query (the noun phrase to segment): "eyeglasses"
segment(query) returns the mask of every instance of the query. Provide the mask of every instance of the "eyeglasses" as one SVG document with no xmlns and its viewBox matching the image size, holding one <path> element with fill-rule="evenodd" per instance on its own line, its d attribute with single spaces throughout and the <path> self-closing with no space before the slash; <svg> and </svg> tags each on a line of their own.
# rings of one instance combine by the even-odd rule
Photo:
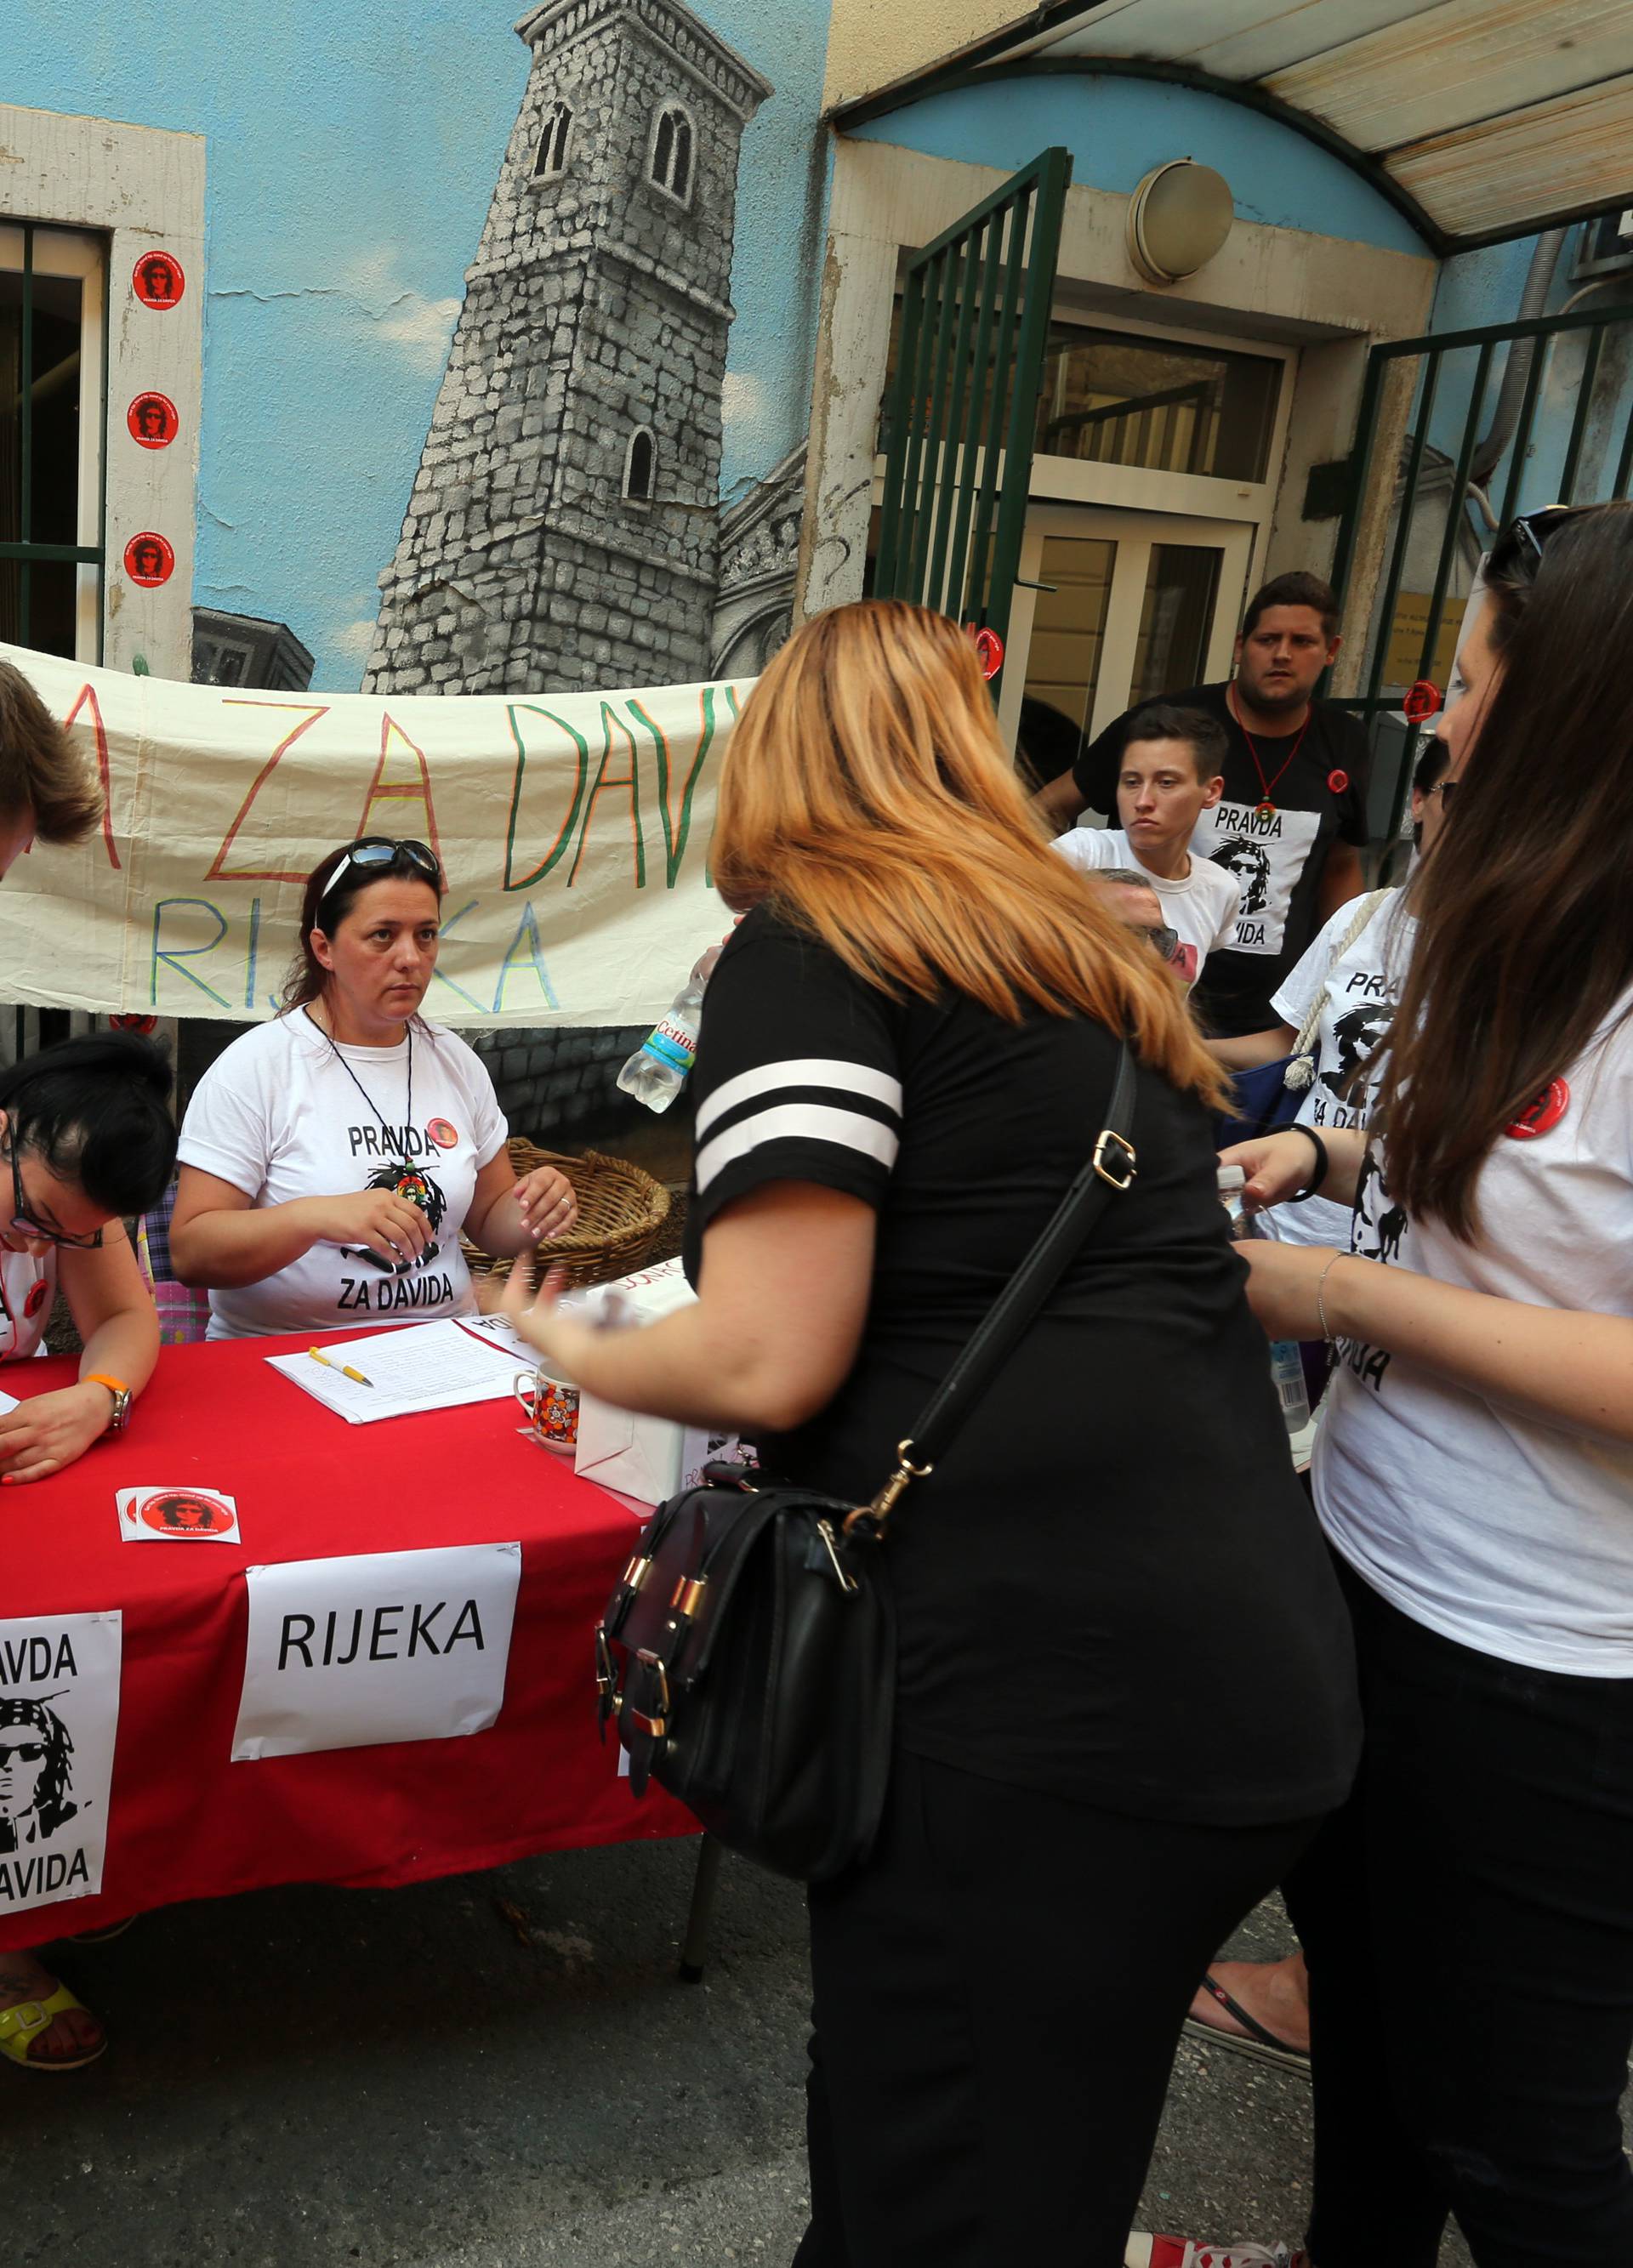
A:
<svg viewBox="0 0 1633 2268">
<path fill-rule="evenodd" d="M 349 867 L 364 872 L 390 866 L 400 854 L 437 887 L 441 884 L 440 868 L 434 854 L 425 843 L 414 839 L 374 839 L 350 846 L 342 855 L 320 891 L 319 903 L 329 895 Z"/>
<path fill-rule="evenodd" d="M 1429 792 L 1440 796 L 1444 808 L 1450 801 L 1453 793 L 1460 783 L 1456 778 L 1445 778 L 1437 784 Z"/>
<path fill-rule="evenodd" d="M 17 1144 L 8 1144 L 8 1155 L 12 1180 L 14 1208 L 9 1225 L 11 1231 L 25 1237 L 67 1248 L 92 1250 L 102 1248 L 104 1233 L 100 1228 L 86 1233 L 70 1233 L 42 1225 L 28 1213 L 21 1182 Z"/>
<path fill-rule="evenodd" d="M 47 1753 L 45 1744 L 40 1742 L 31 1742 L 16 1745 L 0 1744 L 0 1771 L 4 1771 L 14 1758 L 26 1763 L 37 1763 L 44 1758 Z"/>
<path fill-rule="evenodd" d="M 1164 961 L 1173 961 L 1178 952 L 1180 942 L 1178 932 L 1171 926 L 1164 925 L 1158 927 L 1146 927 L 1142 932 Z"/>
<path fill-rule="evenodd" d="M 1519 516 L 1511 522 L 1504 534 L 1512 544 L 1517 556 L 1533 575 L 1540 563 L 1546 543 L 1558 529 L 1587 508 L 1555 504 Z M 1494 557 L 1505 539 L 1500 535 L 1493 548 Z"/>
</svg>

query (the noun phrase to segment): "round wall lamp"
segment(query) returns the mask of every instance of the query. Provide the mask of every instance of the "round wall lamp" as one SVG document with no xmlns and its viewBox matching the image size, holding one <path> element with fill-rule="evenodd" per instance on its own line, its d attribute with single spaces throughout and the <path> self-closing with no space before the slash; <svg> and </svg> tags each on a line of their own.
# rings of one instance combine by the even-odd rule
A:
<svg viewBox="0 0 1633 2268">
<path fill-rule="evenodd" d="M 1130 201 L 1127 222 L 1127 247 L 1133 266 L 1151 282 L 1166 284 L 1194 274 L 1217 254 L 1228 238 L 1234 218 L 1231 189 L 1223 176 L 1212 168 L 1186 158 L 1161 165 L 1144 175 Z"/>
</svg>

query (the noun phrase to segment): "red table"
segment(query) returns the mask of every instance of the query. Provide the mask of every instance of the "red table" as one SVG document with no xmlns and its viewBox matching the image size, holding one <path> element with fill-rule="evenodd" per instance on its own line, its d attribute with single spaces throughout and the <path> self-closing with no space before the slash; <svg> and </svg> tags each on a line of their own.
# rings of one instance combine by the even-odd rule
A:
<svg viewBox="0 0 1633 2268">
<path fill-rule="evenodd" d="M 102 1895 L 11 1911 L 0 1902 L 0 1949 L 95 1928 L 144 1909 L 285 1881 L 395 1886 L 554 1850 L 696 1832 L 691 1815 L 655 1789 L 637 1803 L 595 1723 L 591 1630 L 639 1529 L 631 1509 L 521 1433 L 511 1399 L 353 1427 L 269 1368 L 265 1356 L 306 1346 L 306 1339 L 257 1339 L 166 1349 L 123 1437 L 109 1437 L 64 1474 L 0 1493 L 0 1619 L 121 1609 L 122 1665 Z M 503 1709 L 492 1727 L 468 1737 L 229 1762 L 246 1656 L 248 1565 L 373 1551 L 521 1540 L 523 1552 Z M 121 1486 L 212 1485 L 236 1497 L 243 1545 L 122 1542 L 115 1495 Z M 73 1362 L 7 1366 L 4 1385 L 33 1392 L 70 1382 Z"/>
</svg>

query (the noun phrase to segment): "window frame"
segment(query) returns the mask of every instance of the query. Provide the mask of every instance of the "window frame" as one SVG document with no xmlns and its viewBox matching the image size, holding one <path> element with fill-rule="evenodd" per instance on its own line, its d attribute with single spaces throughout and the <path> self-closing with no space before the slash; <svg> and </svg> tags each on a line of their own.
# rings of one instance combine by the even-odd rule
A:
<svg viewBox="0 0 1633 2268">
<path fill-rule="evenodd" d="M 23 475 L 20 504 L 21 540 L 0 541 L 0 563 L 19 565 L 19 643 L 29 644 L 31 568 L 70 560 L 76 564 L 73 659 L 99 665 L 103 658 L 105 617 L 109 261 L 107 239 L 99 230 L 70 228 L 9 215 L 0 216 L 0 270 L 23 276 L 24 337 L 32 335 L 32 280 L 42 275 L 81 283 L 79 437 L 76 541 L 72 545 L 36 542 L 30 539 L 32 392 L 24 389 L 20 423 Z"/>
<path fill-rule="evenodd" d="M 666 95 L 655 107 L 649 132 L 646 171 L 647 183 L 683 210 L 690 210 L 693 207 L 698 173 L 698 137 L 696 120 L 689 105 L 676 95 Z M 658 144 L 664 122 L 676 120 L 684 128 L 686 167 L 684 188 L 677 190 L 673 185 L 673 162 L 670 170 L 671 178 L 664 179 L 657 171 Z"/>
<path fill-rule="evenodd" d="M 658 453 L 655 433 L 651 424 L 640 423 L 634 428 L 626 445 L 622 488 L 623 500 L 648 510 L 656 500 L 658 472 Z M 648 484 L 645 492 L 637 492 L 631 485 L 637 448 L 643 438 L 647 445 Z"/>
<path fill-rule="evenodd" d="M 546 109 L 534 146 L 534 162 L 528 177 L 530 186 L 541 188 L 561 179 L 567 171 L 575 114 L 571 104 L 558 94 Z M 559 151 L 552 164 L 542 167 L 539 162 L 553 142 Z"/>
</svg>

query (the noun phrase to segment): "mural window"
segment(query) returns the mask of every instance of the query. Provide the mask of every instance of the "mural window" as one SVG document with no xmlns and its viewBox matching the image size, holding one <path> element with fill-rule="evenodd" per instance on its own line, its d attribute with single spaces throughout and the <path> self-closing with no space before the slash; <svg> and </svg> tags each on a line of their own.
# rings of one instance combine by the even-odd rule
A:
<svg viewBox="0 0 1633 2268">
<path fill-rule="evenodd" d="M 570 106 L 558 98 L 545 113 L 535 158 L 532 178 L 536 181 L 556 179 L 565 172 L 573 114 Z"/>
<path fill-rule="evenodd" d="M 691 202 L 693 170 L 694 129 L 689 112 L 678 102 L 664 104 L 655 117 L 649 162 L 649 174 L 653 182 L 684 204 Z"/>
<path fill-rule="evenodd" d="M 641 503 L 651 503 L 654 497 L 655 481 L 655 442 L 650 428 L 640 427 L 632 435 L 626 453 L 624 493 L 627 499 Z"/>
<path fill-rule="evenodd" d="M 101 240 L 93 235 L 0 220 L 0 640 L 83 660 L 99 660 L 102 549 L 101 401 L 106 289 Z"/>
</svg>

